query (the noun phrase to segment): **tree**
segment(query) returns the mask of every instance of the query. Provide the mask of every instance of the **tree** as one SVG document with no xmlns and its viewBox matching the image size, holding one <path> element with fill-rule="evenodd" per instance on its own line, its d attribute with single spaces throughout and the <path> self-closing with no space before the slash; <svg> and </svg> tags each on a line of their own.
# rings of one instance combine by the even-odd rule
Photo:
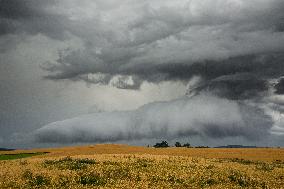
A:
<svg viewBox="0 0 284 189">
<path fill-rule="evenodd" d="M 164 148 L 169 147 L 168 142 L 166 141 L 162 141 L 161 143 L 157 143 L 153 146 L 156 148 Z"/>
<path fill-rule="evenodd" d="M 190 143 L 186 143 L 182 146 L 185 147 L 190 148 L 191 147 Z"/>
<path fill-rule="evenodd" d="M 180 142 L 176 142 L 175 145 L 177 147 L 182 147 L 181 143 Z"/>
</svg>

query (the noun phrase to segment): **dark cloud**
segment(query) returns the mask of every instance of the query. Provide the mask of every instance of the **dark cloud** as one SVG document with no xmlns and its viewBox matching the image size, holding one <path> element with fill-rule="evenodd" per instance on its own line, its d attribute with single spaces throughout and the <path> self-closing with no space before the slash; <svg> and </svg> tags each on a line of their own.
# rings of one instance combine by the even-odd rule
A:
<svg viewBox="0 0 284 189">
<path fill-rule="evenodd" d="M 53 49 L 61 49 L 58 53 L 58 57 L 46 57 L 40 67 L 47 73 L 43 78 L 54 81 L 84 81 L 89 84 L 111 85 L 121 89 L 139 90 L 144 82 L 158 84 L 165 81 L 177 81 L 189 84 L 188 95 L 192 97 L 166 103 L 154 103 L 129 112 L 121 112 L 97 113 L 59 122 L 52 123 L 38 130 L 36 135 L 39 142 L 74 142 L 127 140 L 137 138 L 152 138 L 165 136 L 170 138 L 197 135 L 211 138 L 242 137 L 249 139 L 258 139 L 269 134 L 271 127 L 282 131 L 282 124 L 277 125 L 271 111 L 281 112 L 283 88 L 284 60 L 284 0 L 221 0 L 217 1 L 207 0 L 183 0 L 177 1 L 163 0 L 87 0 L 83 1 L 71 0 L 0 0 L 0 55 L 4 54 L 32 36 L 44 37 L 47 41 L 41 46 L 34 45 L 34 53 L 50 42 L 67 43 Z M 1 125 L 12 125 L 12 118 L 9 114 L 9 124 L 1 120 Z M 1 107 L 6 106 L 5 100 L 1 99 Z M 12 90 L 9 82 L 4 86 Z M 22 113 L 28 109 L 21 105 Z M 74 44 L 67 46 L 71 38 Z M 6 62 L 4 57 L 0 62 Z M 16 62 L 22 62 L 20 57 Z M 211 94 L 204 97 L 204 93 Z"/>
<path fill-rule="evenodd" d="M 182 63 L 162 64 L 158 65 L 146 64 L 124 67 L 120 65 L 113 65 L 90 63 L 95 60 L 95 59 L 83 55 L 78 56 L 76 52 L 70 54 L 62 59 L 58 60 L 59 64 L 46 64 L 44 69 L 51 72 L 55 71 L 58 74 L 46 76 L 46 78 L 55 80 L 64 79 L 83 80 L 90 83 L 95 83 L 108 84 L 115 76 L 119 75 L 120 81 L 120 85 L 113 85 L 121 88 L 138 89 L 143 81 L 145 81 L 157 83 L 163 81 L 171 81 L 178 80 L 187 82 L 195 75 L 201 76 L 204 80 L 203 89 L 212 90 L 218 89 L 220 92 L 224 93 L 224 96 L 234 99 L 239 98 L 254 97 L 263 92 L 267 91 L 268 87 L 267 80 L 274 78 L 280 78 L 284 73 L 284 55 L 281 53 L 261 55 L 254 55 L 230 58 L 222 61 L 206 61 L 190 64 Z M 127 88 L 127 80 L 131 77 L 137 79 L 133 82 L 134 88 L 130 84 Z M 104 73 L 96 77 L 96 73 Z M 88 67 L 83 66 L 88 64 Z"/>
<path fill-rule="evenodd" d="M 284 94 L 284 79 L 283 78 L 281 79 L 280 80 L 276 85 L 275 87 L 276 91 L 276 94 Z"/>
<path fill-rule="evenodd" d="M 20 19 L 18 20 L 25 19 L 32 19 L 33 17 L 40 16 L 41 14 L 40 10 L 37 9 L 40 8 L 42 9 L 42 3 L 49 2 L 47 1 L 36 1 L 32 0 L 28 1 L 14 0 L 1 0 L 0 3 L 0 14 L 1 18 L 6 19 L 11 19 L 15 20 Z M 38 2 L 38 4 L 35 3 Z"/>
<path fill-rule="evenodd" d="M 217 77 L 217 78 L 210 81 L 211 82 L 206 82 L 196 87 L 195 90 L 190 91 L 187 93 L 198 93 L 201 91 L 210 91 L 216 95 L 221 97 L 225 97 L 225 98 L 238 100 L 239 99 L 245 99 L 254 98 L 258 96 L 264 96 L 265 92 L 269 89 L 269 86 L 266 80 L 260 79 L 255 75 L 247 73 L 240 73 L 238 74 L 228 75 Z"/>
<path fill-rule="evenodd" d="M 34 0 L 23 1 L 21 0 L 0 0 L 0 35 L 17 34 L 26 34 L 30 35 L 43 34 L 49 37 L 56 39 L 63 39 L 65 38 L 64 34 L 65 30 L 64 22 L 68 19 L 59 12 L 50 11 L 50 7 L 58 5 L 56 0 L 38 0 L 40 1 Z"/>
<path fill-rule="evenodd" d="M 110 84 L 114 78 L 119 78 L 120 85 L 114 85 L 119 88 L 138 89 L 143 81 L 158 83 L 162 81 L 175 80 L 188 81 L 193 75 L 198 75 L 209 81 L 227 75 L 247 73 L 259 78 L 259 82 L 251 81 L 251 85 L 255 84 L 264 91 L 265 80 L 279 77 L 283 75 L 283 57 L 284 47 L 283 38 L 284 34 L 282 30 L 284 14 L 283 13 L 284 3 L 279 0 L 267 1 L 255 2 L 222 0 L 215 5 L 208 1 L 201 3 L 194 1 L 190 2 L 185 0 L 178 3 L 149 1 L 142 2 L 134 1 L 130 3 L 123 2 L 117 7 L 105 4 L 101 10 L 102 3 L 94 2 L 92 7 L 99 13 L 86 18 L 82 15 L 80 22 L 74 20 L 66 22 L 70 33 L 77 36 L 85 42 L 85 48 L 74 51 L 70 50 L 63 55 L 55 62 L 49 62 L 43 68 L 50 73 L 45 77 L 54 80 L 68 79 L 73 80 L 81 80 L 91 83 Z M 135 84 L 128 86 L 127 82 L 128 78 L 135 78 Z M 246 86 L 236 84 L 242 91 Z M 228 7 L 222 11 L 219 11 L 222 7 Z"/>
<path fill-rule="evenodd" d="M 1 35 L 25 33 L 30 35 L 43 34 L 55 39 L 63 40 L 70 35 L 76 36 L 84 42 L 85 48 L 78 50 L 68 50 L 55 62 L 48 62 L 42 67 L 50 73 L 45 77 L 54 80 L 68 79 L 73 80 L 81 80 L 91 83 L 110 84 L 111 80 L 119 77 L 117 88 L 138 89 L 143 81 L 158 82 L 169 80 L 182 80 L 187 81 L 194 75 L 200 75 L 206 79 L 213 79 L 221 76 L 242 73 L 250 73 L 255 74 L 259 77 L 276 77 L 283 75 L 283 53 L 284 49 L 283 36 L 284 4 L 282 0 L 264 1 L 253 1 L 249 2 L 242 0 L 234 1 L 222 0 L 217 3 L 213 3 L 209 1 L 202 3 L 196 0 L 192 1 L 183 0 L 179 2 L 163 1 L 123 1 L 118 4 L 112 1 L 103 3 L 99 0 L 80 3 L 75 1 L 37 0 L 26 1 L 16 0 L 0 0 L 0 17 Z M 129 77 L 133 80 L 134 84 L 128 86 Z"/>
</svg>

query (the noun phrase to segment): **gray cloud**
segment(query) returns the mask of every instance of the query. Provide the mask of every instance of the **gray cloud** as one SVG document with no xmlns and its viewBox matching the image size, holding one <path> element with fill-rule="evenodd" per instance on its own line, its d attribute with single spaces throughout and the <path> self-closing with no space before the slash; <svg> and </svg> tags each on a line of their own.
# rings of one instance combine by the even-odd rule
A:
<svg viewBox="0 0 284 189">
<path fill-rule="evenodd" d="M 260 79 L 255 75 L 247 73 L 239 73 L 237 74 L 227 75 L 218 77 L 208 82 L 203 83 L 196 86 L 194 90 L 190 90 L 189 89 L 188 94 L 195 93 L 199 93 L 203 91 L 210 91 L 216 95 L 230 99 L 236 99 L 234 100 L 242 99 L 246 99 L 264 96 L 269 88 L 269 84 L 264 79 L 260 78 Z"/>
<path fill-rule="evenodd" d="M 275 88 L 276 90 L 276 94 L 284 94 L 284 78 L 280 79 L 280 81 L 276 84 Z"/>
<path fill-rule="evenodd" d="M 66 29 L 64 23 L 68 21 L 68 18 L 61 13 L 52 10 L 52 7 L 58 5 L 58 1 L 54 0 L 30 0 L 26 1 L 18 0 L 0 0 L 0 36 L 5 36 L 13 34 L 18 35 L 24 34 L 27 35 L 32 35 L 43 34 L 54 39 L 59 39 L 61 40 L 66 39 L 65 33 Z"/>
<path fill-rule="evenodd" d="M 78 1 L 74 0 L 0 0 L 0 48 L 1 62 L 10 63 L 10 58 L 16 57 L 15 64 L 2 64 L 1 77 L 6 83 L 0 86 L 2 114 L 0 124 L 1 128 L 8 127 L 4 133 L 10 133 L 14 125 L 20 125 L 23 120 L 29 120 L 26 125 L 44 124 L 48 121 L 71 116 L 60 116 L 54 113 L 53 118 L 43 120 L 49 110 L 37 116 L 38 121 L 30 116 L 43 109 L 53 95 L 36 107 L 33 99 L 46 99 L 34 96 L 54 93 L 48 89 L 40 90 L 42 86 L 58 85 L 48 81 L 84 81 L 88 84 L 110 85 L 120 89 L 132 89 L 126 96 L 130 98 L 134 91 L 139 92 L 143 83 L 159 85 L 165 81 L 177 81 L 185 84 L 189 82 L 188 94 L 194 97 L 162 103 L 149 104 L 134 111 L 124 112 L 108 112 L 92 114 L 60 122 L 52 123 L 38 130 L 36 134 L 38 141 L 45 142 L 112 141 L 137 138 L 153 138 L 163 136 L 170 138 L 195 135 L 216 138 L 241 136 L 250 139 L 257 139 L 261 136 L 269 135 L 270 130 L 282 132 L 282 124 L 278 123 L 271 114 L 267 114 L 263 107 L 264 105 L 279 113 L 283 112 L 283 95 L 284 53 L 284 2 L 280 0 L 221 0 L 217 1 L 205 0 L 182 0 L 178 1 L 166 0 L 93 0 Z M 110 99 L 109 106 L 114 106 L 120 99 L 114 95 L 113 88 L 108 95 L 108 90 L 95 91 L 104 95 L 103 99 Z M 12 48 L 23 43 L 31 43 L 33 56 L 25 54 L 25 45 L 14 52 Z M 20 91 L 24 91 L 25 97 L 29 103 L 19 100 Z M 23 61 L 30 67 L 25 73 L 20 65 Z M 32 83 L 27 75 L 33 75 L 36 69 L 37 76 Z M 73 116 L 83 112 L 73 107 Z M 76 100 L 80 101 L 81 87 L 76 94 Z M 36 92 L 31 96 L 32 87 L 45 92 Z M 50 52 L 59 50 L 57 55 L 45 53 L 45 49 Z M 45 70 L 45 80 L 39 82 L 39 77 L 43 76 Z M 44 38 L 32 44 L 33 38 Z M 42 52 L 38 58 L 32 58 L 38 52 Z M 204 92 L 216 97 L 203 96 Z M 37 70 L 40 63 L 42 71 Z M 136 107 L 133 102 L 133 97 L 131 107 Z M 53 109 L 59 109 L 57 104 Z M 33 110 L 29 114 L 26 110 Z M 153 119 L 150 114 L 156 115 Z M 149 102 L 143 98 L 144 103 Z M 190 111 L 196 109 L 197 113 Z M 232 115 L 225 114 L 230 111 Z M 225 108 L 220 110 L 220 105 Z M 72 45 L 67 44 L 72 41 Z"/>
<path fill-rule="evenodd" d="M 22 33 L 33 35 L 40 33 L 59 40 L 64 40 L 68 37 L 76 36 L 83 41 L 84 47 L 79 50 L 68 49 L 56 62 L 48 62 L 41 67 L 50 73 L 45 77 L 54 80 L 68 79 L 75 81 L 82 80 L 89 83 L 110 84 L 122 89 L 139 89 L 143 81 L 158 82 L 169 80 L 183 80 L 187 81 L 194 75 L 200 75 L 207 79 L 213 79 L 221 76 L 245 72 L 255 74 L 265 80 L 268 74 L 272 77 L 280 77 L 284 72 L 282 67 L 284 44 L 283 22 L 284 18 L 283 8 L 284 4 L 282 0 L 265 1 L 221 0 L 216 3 L 206 0 L 201 3 L 197 0 L 182 0 L 177 2 L 156 0 L 152 1 L 126 0 L 118 3 L 111 0 L 103 2 L 99 0 L 80 3 L 73 0 L 69 1 L 65 0 L 61 1 L 51 0 L 39 1 L 1 0 L 1 34 Z M 263 58 L 262 62 L 255 60 Z M 271 57 L 266 59 L 262 56 Z"/>
<path fill-rule="evenodd" d="M 103 5 L 99 1 L 95 1 L 92 6 L 97 12 L 86 17 L 81 16 L 79 20 L 69 20 L 67 30 L 85 41 L 85 48 L 68 52 L 55 62 L 50 62 L 42 67 L 50 73 L 45 78 L 56 80 L 68 79 L 75 80 L 82 80 L 92 83 L 109 84 L 114 77 L 120 78 L 118 88 L 138 89 L 143 81 L 158 82 L 169 80 L 183 80 L 187 81 L 194 75 L 200 75 L 206 79 L 213 79 L 221 76 L 245 72 L 255 75 L 262 80 L 283 75 L 283 57 L 284 43 L 283 22 L 284 16 L 283 12 L 284 4 L 281 0 L 265 1 L 235 1 L 223 0 L 213 4 L 209 1 L 202 3 L 194 0 L 189 2 L 185 0 L 178 2 L 165 1 L 162 3 L 158 1 L 123 1 L 117 6 L 111 6 L 107 3 Z M 127 80 L 132 77 L 136 78 L 133 86 L 127 84 Z"/>
<path fill-rule="evenodd" d="M 269 131 L 272 126 L 272 120 L 261 109 L 248 105 L 218 98 L 211 95 L 200 95 L 190 98 L 186 97 L 181 99 L 168 102 L 157 102 L 145 105 L 133 111 L 123 111 L 99 113 L 91 114 L 67 120 L 51 123 L 39 129 L 35 132 L 36 141 L 41 142 L 54 143 L 91 142 L 106 142 L 122 140 L 133 140 L 149 138 L 166 138 L 170 139 L 179 137 L 192 136 L 196 135 L 204 137 L 216 138 L 237 137 L 244 137 L 250 140 L 256 140 L 269 135 Z"/>
</svg>

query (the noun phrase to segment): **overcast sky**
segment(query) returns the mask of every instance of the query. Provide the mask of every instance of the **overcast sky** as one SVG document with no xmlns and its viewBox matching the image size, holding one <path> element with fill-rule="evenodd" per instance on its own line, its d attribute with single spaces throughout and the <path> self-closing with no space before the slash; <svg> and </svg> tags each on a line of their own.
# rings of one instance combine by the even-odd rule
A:
<svg viewBox="0 0 284 189">
<path fill-rule="evenodd" d="M 216 145 L 237 144 L 267 146 L 284 146 L 284 52 L 284 0 L 278 0 L 91 0 L 0 0 L 0 147 L 26 147 L 106 142 L 136 144 L 141 145 L 162 140 L 188 140 L 195 145 Z"/>
</svg>

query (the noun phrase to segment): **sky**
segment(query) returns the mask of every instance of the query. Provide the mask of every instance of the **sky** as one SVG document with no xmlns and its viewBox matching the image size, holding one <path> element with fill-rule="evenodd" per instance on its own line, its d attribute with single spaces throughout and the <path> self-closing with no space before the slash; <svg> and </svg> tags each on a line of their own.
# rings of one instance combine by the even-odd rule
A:
<svg viewBox="0 0 284 189">
<path fill-rule="evenodd" d="M 91 0 L 0 0 L 0 147 L 23 148 L 100 143 L 123 143 L 137 145 L 151 145 L 162 140 L 189 142 L 194 145 L 204 145 L 213 146 L 233 144 L 264 146 L 284 146 L 284 0 L 278 0 Z"/>
</svg>

